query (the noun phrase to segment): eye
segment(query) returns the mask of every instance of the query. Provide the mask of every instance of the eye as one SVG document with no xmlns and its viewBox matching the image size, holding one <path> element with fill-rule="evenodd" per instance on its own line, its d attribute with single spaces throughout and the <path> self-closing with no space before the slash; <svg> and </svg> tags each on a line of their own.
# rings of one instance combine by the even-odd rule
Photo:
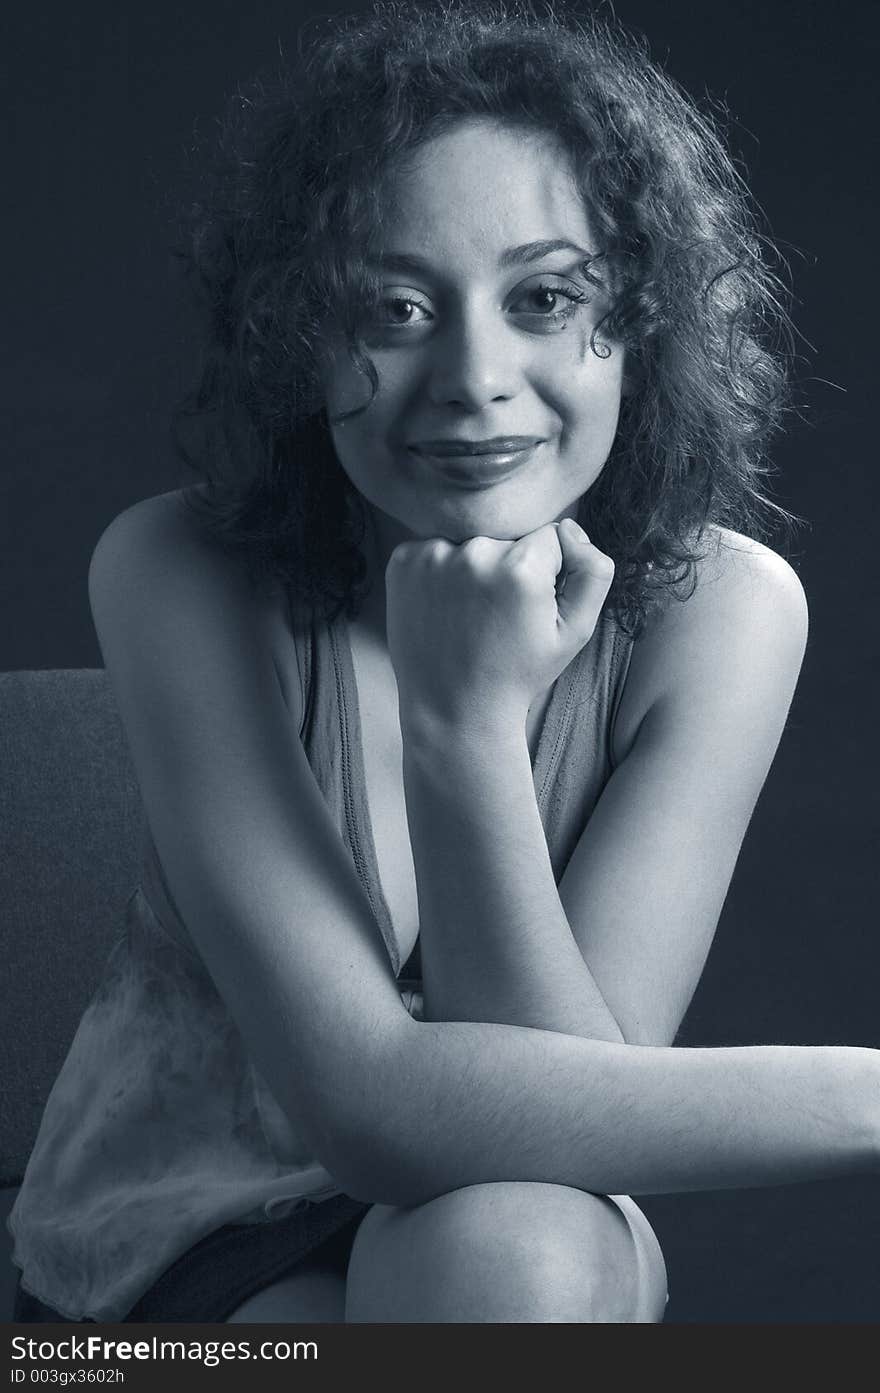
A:
<svg viewBox="0 0 880 1393">
<path fill-rule="evenodd" d="M 526 287 L 518 292 L 512 303 L 513 312 L 520 318 L 531 322 L 531 326 L 543 332 L 548 329 L 564 327 L 590 299 L 585 290 L 571 282 L 555 284 L 548 281 Z"/>
<path fill-rule="evenodd" d="M 427 305 L 420 299 L 412 294 L 394 292 L 383 295 L 376 310 L 376 323 L 387 328 L 406 328 L 410 326 L 429 322 L 432 317 Z"/>
</svg>

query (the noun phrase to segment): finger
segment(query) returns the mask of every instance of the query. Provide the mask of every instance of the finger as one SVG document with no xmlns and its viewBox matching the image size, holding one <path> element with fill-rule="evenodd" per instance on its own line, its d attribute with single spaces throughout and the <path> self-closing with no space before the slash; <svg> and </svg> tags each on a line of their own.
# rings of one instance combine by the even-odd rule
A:
<svg viewBox="0 0 880 1393">
<path fill-rule="evenodd" d="M 456 549 L 457 553 L 461 558 L 482 568 L 494 564 L 500 556 L 505 554 L 510 548 L 510 542 L 505 540 L 499 540 L 483 535 L 477 535 L 467 539 L 458 545 Z"/>
<path fill-rule="evenodd" d="M 525 535 L 516 541 L 510 549 L 509 560 L 515 564 L 521 564 L 535 569 L 538 574 L 546 574 L 550 580 L 557 576 L 562 568 L 563 556 L 557 534 L 557 524 L 549 523 Z"/>
<path fill-rule="evenodd" d="M 561 621 L 579 632 L 591 635 L 614 576 L 614 563 L 609 557 L 593 546 L 583 529 L 571 518 L 565 518 L 559 523 L 558 534 L 565 570 L 564 586 L 558 595 L 557 606 Z"/>
</svg>

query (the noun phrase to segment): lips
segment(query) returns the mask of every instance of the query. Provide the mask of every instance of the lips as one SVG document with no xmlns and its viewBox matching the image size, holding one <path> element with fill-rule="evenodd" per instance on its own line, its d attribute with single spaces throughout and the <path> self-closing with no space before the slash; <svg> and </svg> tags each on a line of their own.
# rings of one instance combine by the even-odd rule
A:
<svg viewBox="0 0 880 1393">
<path fill-rule="evenodd" d="M 445 480 L 465 489 L 482 489 L 498 483 L 517 472 L 530 458 L 537 447 L 543 443 L 542 437 L 512 436 L 478 440 L 465 440 L 450 438 L 419 442 L 409 447 L 412 452 Z"/>
<path fill-rule="evenodd" d="M 541 437 L 527 436 L 512 436 L 508 437 L 496 437 L 480 440 L 467 440 L 455 438 L 445 438 L 415 442 L 410 448 L 421 454 L 429 455 L 435 458 L 471 457 L 485 455 L 509 455 L 532 448 L 541 441 Z"/>
</svg>

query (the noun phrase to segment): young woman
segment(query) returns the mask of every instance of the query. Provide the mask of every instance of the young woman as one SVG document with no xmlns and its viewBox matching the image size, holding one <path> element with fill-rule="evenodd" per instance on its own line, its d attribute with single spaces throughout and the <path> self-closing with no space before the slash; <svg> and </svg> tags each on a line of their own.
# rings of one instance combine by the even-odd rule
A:
<svg viewBox="0 0 880 1393">
<path fill-rule="evenodd" d="M 142 502 L 116 519 L 98 543 L 89 577 L 94 618 L 138 773 L 152 836 L 125 928 L 50 1099 L 13 1219 L 23 1320 L 659 1321 L 666 1278 L 657 1240 L 630 1194 L 779 1183 L 878 1171 L 880 1054 L 848 1047 L 670 1048 L 705 961 L 743 836 L 781 734 L 807 639 L 805 596 L 789 564 L 756 538 L 764 442 L 779 413 L 782 373 L 764 334 L 777 305 L 742 189 L 713 131 L 633 43 L 598 26 L 464 8 L 390 8 L 334 29 L 274 91 L 256 87 L 229 117 L 211 196 L 198 210 L 191 260 L 209 309 L 210 345 L 194 410 L 206 423 L 203 485 Z"/>
</svg>

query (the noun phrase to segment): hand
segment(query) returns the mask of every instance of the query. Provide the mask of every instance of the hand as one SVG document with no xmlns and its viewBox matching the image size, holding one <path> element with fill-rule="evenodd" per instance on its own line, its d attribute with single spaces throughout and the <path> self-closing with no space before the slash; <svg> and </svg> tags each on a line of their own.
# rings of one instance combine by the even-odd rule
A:
<svg viewBox="0 0 880 1393">
<path fill-rule="evenodd" d="M 523 722 L 534 699 L 551 685 L 593 633 L 614 574 L 614 562 L 597 549 L 573 519 L 547 524 L 513 542 L 478 536 L 456 545 L 440 538 L 401 543 L 392 553 L 386 571 L 387 641 L 398 684 L 401 708 L 455 721 L 486 708 L 502 709 Z"/>
</svg>

